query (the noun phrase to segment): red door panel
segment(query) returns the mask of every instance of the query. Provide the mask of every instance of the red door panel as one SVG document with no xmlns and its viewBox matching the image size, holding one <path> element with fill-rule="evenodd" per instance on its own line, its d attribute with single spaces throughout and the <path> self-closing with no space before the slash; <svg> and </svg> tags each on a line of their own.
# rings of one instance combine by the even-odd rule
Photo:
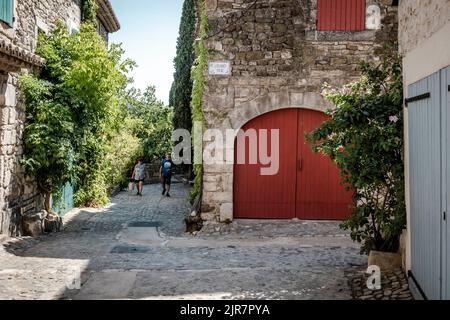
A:
<svg viewBox="0 0 450 320">
<path fill-rule="evenodd" d="M 298 158 L 301 163 L 297 176 L 297 190 L 296 213 L 297 218 L 308 220 L 345 220 L 351 213 L 350 205 L 352 202 L 353 193 L 345 190 L 344 186 L 341 185 L 341 180 L 339 171 L 335 164 L 328 157 L 321 154 L 316 154 L 312 152 L 310 144 L 305 143 L 304 136 L 305 132 L 310 132 L 321 125 L 328 118 L 325 114 L 320 112 L 309 110 L 301 110 L 299 113 Z"/>
<path fill-rule="evenodd" d="M 280 166 L 278 174 L 274 176 L 262 176 L 260 169 L 264 166 L 260 164 L 237 164 L 239 151 L 236 147 L 234 174 L 234 218 L 275 219 L 291 219 L 296 217 L 300 219 L 311 220 L 344 220 L 351 214 L 352 193 L 345 190 L 340 181 L 339 170 L 329 158 L 320 154 L 313 154 L 310 145 L 305 143 L 304 133 L 312 131 L 327 119 L 326 115 L 316 111 L 300 109 L 284 109 L 284 110 L 272 112 L 259 117 L 244 126 L 243 130 L 254 129 L 280 129 Z M 247 142 L 245 154 L 248 155 L 249 147 Z M 272 146 L 268 145 L 269 155 Z"/>
<path fill-rule="evenodd" d="M 295 209 L 296 195 L 295 191 L 296 177 L 296 163 L 297 143 L 296 138 L 298 130 L 298 110 L 294 109 L 288 109 L 266 114 L 255 119 L 242 128 L 245 131 L 249 129 L 280 129 L 280 166 L 278 174 L 274 176 L 262 176 L 260 170 L 263 166 L 261 164 L 253 165 L 248 164 L 242 165 L 237 164 L 237 155 L 239 151 L 236 149 L 234 176 L 234 214 L 236 218 L 284 219 L 290 219 L 295 218 Z M 248 155 L 249 148 L 247 144 L 245 153 Z M 270 154 L 271 146 L 269 145 L 268 149 Z M 270 140 L 270 131 L 268 135 Z"/>
</svg>

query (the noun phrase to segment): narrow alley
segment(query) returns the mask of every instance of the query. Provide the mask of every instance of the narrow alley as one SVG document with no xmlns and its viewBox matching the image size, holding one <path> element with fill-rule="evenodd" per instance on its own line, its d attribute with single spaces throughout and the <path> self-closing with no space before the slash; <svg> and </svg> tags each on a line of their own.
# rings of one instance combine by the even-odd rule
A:
<svg viewBox="0 0 450 320">
<path fill-rule="evenodd" d="M 195 237 L 184 233 L 184 219 L 190 208 L 187 202 L 189 188 L 179 182 L 174 188 L 170 199 L 161 196 L 158 185 L 146 186 L 143 198 L 123 192 L 114 198 L 109 206 L 101 210 L 94 209 L 75 211 L 66 216 L 65 231 L 34 239 L 18 239 L 3 245 L 0 252 L 0 299 L 274 299 L 351 299 L 351 292 L 344 273 L 355 266 L 363 266 L 367 258 L 359 255 L 359 247 L 346 237 L 334 222 L 319 222 L 240 220 L 230 225 L 227 232 L 220 234 L 213 227 L 207 226 Z M 81 284 L 81 290 L 76 286 Z"/>
</svg>

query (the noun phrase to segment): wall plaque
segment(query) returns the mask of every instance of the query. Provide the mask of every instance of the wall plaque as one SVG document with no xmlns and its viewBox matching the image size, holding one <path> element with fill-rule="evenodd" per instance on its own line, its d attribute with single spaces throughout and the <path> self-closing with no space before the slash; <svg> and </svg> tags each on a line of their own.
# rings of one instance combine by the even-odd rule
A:
<svg viewBox="0 0 450 320">
<path fill-rule="evenodd" d="M 209 62 L 209 75 L 224 76 L 230 76 L 231 74 L 231 65 L 229 61 L 213 61 Z"/>
</svg>

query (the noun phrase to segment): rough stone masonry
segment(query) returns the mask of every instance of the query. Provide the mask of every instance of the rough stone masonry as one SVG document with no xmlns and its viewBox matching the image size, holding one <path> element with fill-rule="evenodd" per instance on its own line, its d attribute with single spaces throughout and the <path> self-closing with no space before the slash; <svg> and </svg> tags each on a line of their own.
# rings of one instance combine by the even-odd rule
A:
<svg viewBox="0 0 450 320">
<path fill-rule="evenodd" d="M 34 53 L 36 49 L 39 30 L 46 33 L 53 29 L 57 22 L 61 22 L 67 26 L 69 32 L 75 32 L 80 29 L 81 17 L 81 0 L 19 0 L 11 2 L 14 4 L 13 13 L 14 20 L 10 24 L 0 20 L 0 234 L 11 236 L 19 236 L 23 234 L 22 226 L 23 214 L 28 210 L 32 214 L 38 215 L 42 202 L 42 197 L 39 193 L 33 177 L 27 177 L 20 164 L 20 160 L 23 154 L 23 135 L 25 120 L 25 105 L 20 96 L 18 85 L 18 73 L 28 70 L 32 70 L 43 65 L 44 61 Z M 107 41 L 109 33 L 115 32 L 120 29 L 120 25 L 109 0 L 98 0 L 99 8 L 97 14 L 99 34 Z"/>
<path fill-rule="evenodd" d="M 366 0 L 367 13 L 365 30 L 356 32 L 348 31 L 318 31 L 316 26 L 317 16 L 317 0 L 262 0 L 255 2 L 251 0 L 205 0 L 211 36 L 207 40 L 207 46 L 210 50 L 209 61 L 228 61 L 231 66 L 230 76 L 207 75 L 203 103 L 204 112 L 208 128 L 224 130 L 229 129 L 240 129 L 245 124 L 259 115 L 284 108 L 304 108 L 325 111 L 329 106 L 321 95 L 322 87 L 325 82 L 335 87 L 339 87 L 357 79 L 360 74 L 358 68 L 361 61 L 378 61 L 384 45 L 391 44 L 397 47 L 397 8 L 390 5 L 389 1 L 373 0 Z M 202 215 L 203 219 L 226 222 L 233 219 L 233 165 L 204 165 L 204 180 Z M 224 153 L 234 153 L 234 150 L 224 150 Z"/>
<path fill-rule="evenodd" d="M 21 208 L 28 205 L 37 209 L 42 203 L 34 179 L 26 176 L 20 162 L 23 151 L 23 145 L 22 141 L 25 119 L 25 106 L 19 95 L 17 74 L 24 69 L 30 70 L 42 64 L 43 60 L 33 54 L 36 48 L 38 30 L 48 32 L 58 20 L 64 22 L 71 30 L 79 28 L 81 16 L 80 5 L 80 0 L 23 0 L 14 2 L 14 22 L 12 26 L 0 21 L 0 53 L 2 60 L 7 60 L 10 64 L 0 63 L 0 215 L 0 234 L 18 236 L 22 234 L 21 225 Z"/>
</svg>

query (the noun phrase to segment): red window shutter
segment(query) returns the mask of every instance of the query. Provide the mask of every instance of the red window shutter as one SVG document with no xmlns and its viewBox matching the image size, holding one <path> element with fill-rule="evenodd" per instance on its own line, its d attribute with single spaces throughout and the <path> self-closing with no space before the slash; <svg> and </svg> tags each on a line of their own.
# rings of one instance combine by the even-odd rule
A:
<svg viewBox="0 0 450 320">
<path fill-rule="evenodd" d="M 317 30 L 322 31 L 330 30 L 341 31 L 360 31 L 365 30 L 365 18 L 366 4 L 365 0 L 318 0 L 318 10 Z"/>
</svg>

